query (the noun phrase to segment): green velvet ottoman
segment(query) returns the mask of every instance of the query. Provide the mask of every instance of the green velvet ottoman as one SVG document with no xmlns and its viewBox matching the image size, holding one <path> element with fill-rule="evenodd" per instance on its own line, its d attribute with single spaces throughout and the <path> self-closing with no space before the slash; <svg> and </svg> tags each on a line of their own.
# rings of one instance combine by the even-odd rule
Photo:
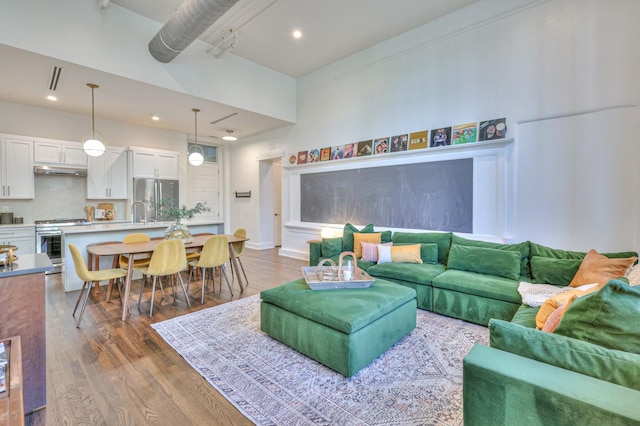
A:
<svg viewBox="0 0 640 426">
<path fill-rule="evenodd" d="M 377 278 L 370 288 L 358 289 L 311 290 L 302 278 L 265 291 L 261 292 L 261 331 L 347 377 L 352 376 L 413 330 L 416 325 L 416 292 L 412 289 Z"/>
</svg>

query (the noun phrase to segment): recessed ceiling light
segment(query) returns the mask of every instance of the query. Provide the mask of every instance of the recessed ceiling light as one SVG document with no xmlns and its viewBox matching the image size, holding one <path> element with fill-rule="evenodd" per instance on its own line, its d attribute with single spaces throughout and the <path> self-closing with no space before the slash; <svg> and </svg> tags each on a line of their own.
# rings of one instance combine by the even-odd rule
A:
<svg viewBox="0 0 640 426">
<path fill-rule="evenodd" d="M 292 34 L 294 38 L 298 39 L 302 37 L 302 32 L 299 30 L 294 30 Z"/>
<path fill-rule="evenodd" d="M 156 114 L 151 114 L 151 119 L 155 121 L 159 121 L 160 120 L 159 116 L 155 115 Z"/>
<path fill-rule="evenodd" d="M 47 100 L 52 101 L 56 101 L 58 100 L 56 96 L 52 95 L 48 95 L 46 98 Z"/>
</svg>

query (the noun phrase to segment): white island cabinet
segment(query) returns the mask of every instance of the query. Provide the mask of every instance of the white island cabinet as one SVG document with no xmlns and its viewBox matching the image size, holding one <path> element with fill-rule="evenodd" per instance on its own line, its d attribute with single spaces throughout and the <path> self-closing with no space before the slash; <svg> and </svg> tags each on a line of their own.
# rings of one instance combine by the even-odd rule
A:
<svg viewBox="0 0 640 426">
<path fill-rule="evenodd" d="M 83 282 L 76 275 L 73 261 L 68 246 L 69 242 L 76 245 L 80 251 L 86 263 L 88 258 L 86 247 L 92 244 L 109 241 L 122 241 L 126 235 L 133 233 L 145 233 L 152 238 L 163 237 L 165 230 L 174 222 L 149 223 L 149 224 L 120 222 L 120 223 L 97 224 L 85 226 L 77 226 L 61 227 L 63 250 L 62 281 L 66 292 L 81 290 Z M 182 221 L 189 227 L 192 234 L 205 233 L 220 234 L 224 232 L 224 223 L 215 221 L 194 219 Z M 100 257 L 100 269 L 108 269 L 112 267 L 113 259 Z"/>
</svg>

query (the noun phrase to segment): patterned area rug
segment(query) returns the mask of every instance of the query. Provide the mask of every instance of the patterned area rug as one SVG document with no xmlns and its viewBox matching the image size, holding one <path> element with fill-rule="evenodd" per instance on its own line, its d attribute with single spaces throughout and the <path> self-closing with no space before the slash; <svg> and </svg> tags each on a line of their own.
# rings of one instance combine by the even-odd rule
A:
<svg viewBox="0 0 640 426">
<path fill-rule="evenodd" d="M 194 368 L 249 419 L 258 425 L 462 425 L 462 360 L 475 343 L 488 344 L 487 328 L 421 310 L 417 310 L 417 326 L 415 330 L 354 376 L 348 379 L 260 332 L 260 300 L 258 295 L 151 325 L 155 330 Z"/>
</svg>

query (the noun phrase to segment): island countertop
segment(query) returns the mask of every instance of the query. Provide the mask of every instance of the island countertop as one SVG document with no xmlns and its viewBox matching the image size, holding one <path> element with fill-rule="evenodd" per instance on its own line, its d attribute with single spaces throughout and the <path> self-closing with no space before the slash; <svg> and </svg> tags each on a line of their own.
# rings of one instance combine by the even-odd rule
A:
<svg viewBox="0 0 640 426">
<path fill-rule="evenodd" d="M 53 266 L 47 254 L 41 253 L 36 254 L 33 253 L 29 254 L 20 254 L 11 266 L 5 265 L 0 266 L 0 278 L 23 275 L 42 273 L 52 270 Z"/>
<path fill-rule="evenodd" d="M 92 223 L 91 225 L 77 226 L 69 226 L 60 228 L 64 235 L 79 234 L 95 233 L 119 231 L 128 231 L 130 232 L 134 230 L 142 232 L 160 229 L 165 229 L 175 221 L 154 222 L 144 223 L 136 223 L 117 221 L 115 222 L 110 222 Z M 181 222 L 189 227 L 196 226 L 198 227 L 210 225 L 218 229 L 218 226 L 223 225 L 223 222 L 213 220 L 199 219 L 193 219 L 191 220 L 184 220 Z"/>
</svg>

